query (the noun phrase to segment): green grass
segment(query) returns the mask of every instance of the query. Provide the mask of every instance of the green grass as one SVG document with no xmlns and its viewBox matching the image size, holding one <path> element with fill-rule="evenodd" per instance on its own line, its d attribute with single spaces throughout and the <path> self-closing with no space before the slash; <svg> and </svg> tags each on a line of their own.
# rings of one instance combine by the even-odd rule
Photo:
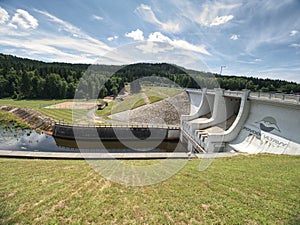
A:
<svg viewBox="0 0 300 225">
<path fill-rule="evenodd" d="M 140 99 L 136 102 L 134 104 L 131 109 L 133 109 L 137 108 L 146 104 L 144 99 L 142 98 Z"/>
<path fill-rule="evenodd" d="M 69 101 L 74 101 L 70 99 L 56 100 L 23 100 L 5 99 L 0 99 L 0 105 L 7 105 L 24 108 L 29 108 L 37 110 L 39 110 L 47 106 L 48 106 L 64 102 Z"/>
<path fill-rule="evenodd" d="M 115 102 L 117 101 L 110 102 L 106 108 L 102 110 L 97 110 L 95 114 L 98 116 L 100 116 L 105 119 L 109 119 L 108 115 L 109 116 L 112 114 L 128 110 L 137 108 L 146 104 L 143 93 L 147 96 L 150 102 L 151 103 L 152 103 L 165 99 L 165 98 L 173 96 L 182 92 L 182 90 L 174 89 L 170 88 L 154 87 L 143 86 L 142 89 L 142 93 L 134 94 L 128 97 L 126 97 L 124 101 L 120 102 Z"/>
<path fill-rule="evenodd" d="M 248 155 L 214 160 L 211 166 L 206 171 L 198 171 L 199 160 L 190 160 L 183 169 L 168 180 L 151 186 L 137 187 L 127 187 L 106 180 L 89 167 L 86 161 L 7 159 L 0 159 L 0 224 L 300 224 L 300 194 L 299 190 L 300 182 L 300 156 L 266 155 Z M 153 161 L 134 161 L 141 165 L 148 164 Z"/>
<path fill-rule="evenodd" d="M 172 88 L 156 87 L 143 87 L 143 89 L 145 93 L 148 97 L 151 96 L 157 96 L 163 98 L 170 97 L 178 94 L 183 92 L 183 90 L 176 89 Z"/>
<path fill-rule="evenodd" d="M 0 111 L 0 126 L 5 128 L 7 127 L 11 127 L 11 126 L 15 128 L 28 129 L 30 128 L 26 123 L 22 121 L 17 117 L 13 114 L 8 112 L 2 111 Z"/>
<path fill-rule="evenodd" d="M 74 113 L 74 119 L 82 118 L 89 111 L 87 110 L 75 110 L 72 112 L 72 109 L 55 109 L 44 108 L 47 106 L 69 101 L 73 101 L 72 99 L 52 100 L 24 100 L 4 99 L 0 99 L 0 105 L 13 106 L 23 108 L 30 108 L 35 110 L 41 113 L 46 116 L 48 116 L 55 120 L 59 121 L 63 121 L 65 123 L 72 123 L 73 119 L 72 115 L 73 112 Z"/>
<path fill-rule="evenodd" d="M 142 93 L 138 93 L 127 97 L 124 101 L 118 102 L 115 101 L 109 102 L 107 107 L 106 107 L 102 110 L 98 110 L 94 113 L 98 116 L 100 116 L 105 119 L 109 119 L 108 117 L 109 115 L 121 112 L 139 107 L 146 104 L 144 99 Z"/>
<path fill-rule="evenodd" d="M 109 102 L 107 106 L 102 110 L 97 110 L 95 111 L 95 115 L 98 116 L 102 117 L 104 119 L 109 120 L 111 119 L 107 116 L 111 115 L 112 111 L 112 107 L 117 103 L 113 101 L 111 102 Z"/>
<path fill-rule="evenodd" d="M 149 101 L 152 103 L 165 99 L 163 97 L 157 96 L 148 96 Z"/>
</svg>

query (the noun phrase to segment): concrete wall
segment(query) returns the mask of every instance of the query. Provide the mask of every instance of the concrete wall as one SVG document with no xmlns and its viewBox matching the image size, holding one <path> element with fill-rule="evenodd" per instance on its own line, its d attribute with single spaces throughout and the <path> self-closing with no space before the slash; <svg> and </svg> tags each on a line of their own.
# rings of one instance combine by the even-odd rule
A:
<svg viewBox="0 0 300 225">
<path fill-rule="evenodd" d="M 232 97 L 225 97 L 223 94 L 224 90 L 220 89 L 215 89 L 214 102 L 211 118 L 208 119 L 204 121 L 200 122 L 195 121 L 195 123 L 192 122 L 194 121 L 190 121 L 191 125 L 190 126 L 190 132 L 192 133 L 196 131 L 197 130 L 204 129 L 208 127 L 215 126 L 225 121 L 229 118 L 235 113 L 237 114 L 239 107 L 240 103 L 240 99 Z"/>
<path fill-rule="evenodd" d="M 180 133 L 178 129 L 164 128 L 156 128 L 148 127 L 150 128 L 144 127 L 145 128 L 137 127 L 91 127 L 75 126 L 63 125 L 55 124 L 54 129 L 53 136 L 55 137 L 67 139 L 75 139 L 92 140 L 96 140 L 100 138 L 103 140 L 132 140 L 136 139 L 145 140 L 174 140 L 179 138 Z"/>
<path fill-rule="evenodd" d="M 218 151 L 222 148 L 228 151 L 232 150 L 251 153 L 256 153 L 263 152 L 279 154 L 295 154 L 300 155 L 300 100 L 299 96 L 294 96 L 275 94 L 267 94 L 267 98 L 264 93 L 249 93 L 249 91 L 238 92 L 230 91 L 225 91 L 221 89 L 217 89 L 203 92 L 202 94 L 202 100 L 197 112 L 192 115 L 187 116 L 183 116 L 184 120 L 182 124 L 181 140 L 185 140 L 190 151 L 200 146 L 207 152 L 214 151 Z M 225 130 L 220 129 L 220 124 L 233 115 L 237 115 L 231 126 Z M 199 112 L 203 112 L 203 106 L 210 109 L 212 116 L 206 119 L 201 117 Z M 214 99 L 213 104 L 213 110 L 209 105 L 212 101 L 207 101 L 212 95 Z M 194 91 L 193 98 L 196 98 Z"/>
<path fill-rule="evenodd" d="M 251 100 L 251 107 L 249 115 L 240 132 L 236 139 L 228 144 L 228 150 L 232 149 L 238 151 L 252 153 L 266 152 L 280 154 L 300 154 L 300 106 L 273 102 L 269 102 L 256 100 Z"/>
<path fill-rule="evenodd" d="M 190 115 L 191 115 L 195 114 L 198 110 L 199 109 L 202 98 L 202 93 L 192 92 L 188 92 L 189 97 L 191 105 L 190 103 Z"/>
</svg>

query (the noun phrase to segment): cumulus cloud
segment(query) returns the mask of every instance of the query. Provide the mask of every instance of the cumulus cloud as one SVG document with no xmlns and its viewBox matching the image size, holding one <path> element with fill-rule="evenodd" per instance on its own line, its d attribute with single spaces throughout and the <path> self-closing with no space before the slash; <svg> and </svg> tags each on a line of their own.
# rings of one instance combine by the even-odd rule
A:
<svg viewBox="0 0 300 225">
<path fill-rule="evenodd" d="M 29 32 L 35 27 L 39 25 L 31 21 L 35 21 L 25 13 L 19 10 L 15 13 L 20 15 L 19 17 L 15 15 L 16 20 L 11 19 L 9 23 L 5 26 L 0 26 L 1 39 L 0 40 L 0 46 L 5 46 L 16 49 L 19 53 L 23 52 L 28 56 L 49 60 L 78 63 L 79 62 L 83 63 L 84 62 L 91 63 L 100 56 L 113 49 L 101 41 L 88 35 L 77 27 L 67 22 L 56 17 L 48 12 L 36 10 L 35 11 L 41 14 L 40 21 L 47 22 L 55 31 L 55 32 L 43 29 L 43 27 L 34 32 Z M 26 20 L 20 14 L 25 15 Z M 12 29 L 21 27 L 24 29 Z M 25 25 L 22 22 L 26 21 Z M 22 18 L 19 21 L 18 18 Z M 115 39 L 118 36 L 114 36 Z"/>
<path fill-rule="evenodd" d="M 144 40 L 143 30 L 142 32 L 140 29 L 136 29 L 138 30 L 132 31 L 130 32 L 125 34 L 126 37 L 129 37 L 135 40 L 140 41 Z"/>
<path fill-rule="evenodd" d="M 11 21 L 12 26 L 15 26 L 20 27 L 24 29 L 36 29 L 38 26 L 38 20 L 31 15 L 26 11 L 21 9 L 17 9 L 17 10 L 13 17 Z"/>
<path fill-rule="evenodd" d="M 9 18 L 9 16 L 6 10 L 1 7 L 0 8 L 0 24 L 2 24 L 6 22 Z"/>
<path fill-rule="evenodd" d="M 293 30 L 290 32 L 290 36 L 294 36 L 300 32 L 297 30 Z"/>
<path fill-rule="evenodd" d="M 235 34 L 234 34 L 229 38 L 232 40 L 238 40 L 239 39 L 239 35 Z"/>
<path fill-rule="evenodd" d="M 114 36 L 108 37 L 107 39 L 108 41 L 112 41 L 119 38 L 120 37 L 116 35 Z"/>
<path fill-rule="evenodd" d="M 180 31 L 180 27 L 179 24 L 172 21 L 163 22 L 158 19 L 154 13 L 151 7 L 147 5 L 143 4 L 141 4 L 136 10 L 135 12 L 138 14 L 146 21 L 159 26 L 162 30 L 169 32 L 178 32 Z"/>
<path fill-rule="evenodd" d="M 169 50 L 174 49 L 174 48 L 179 49 L 196 52 L 207 55 L 211 55 L 210 54 L 206 49 L 204 45 L 195 45 L 188 42 L 184 40 L 176 39 L 172 39 L 164 35 L 160 32 L 154 32 L 149 35 L 147 41 L 147 43 L 138 47 L 143 50 L 145 52 L 150 51 L 148 52 L 153 52 L 153 48 L 157 47 L 158 46 L 154 44 L 157 43 L 164 43 L 164 45 L 160 45 L 160 49 L 154 50 L 160 52 L 161 52 Z M 152 43 L 148 43 L 148 42 L 151 42 Z"/>
</svg>

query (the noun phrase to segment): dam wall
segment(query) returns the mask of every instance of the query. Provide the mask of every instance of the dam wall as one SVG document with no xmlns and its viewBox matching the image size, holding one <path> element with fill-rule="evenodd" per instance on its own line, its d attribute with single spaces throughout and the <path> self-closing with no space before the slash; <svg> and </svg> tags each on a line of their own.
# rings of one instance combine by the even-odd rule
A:
<svg viewBox="0 0 300 225">
<path fill-rule="evenodd" d="M 84 140 L 86 141 L 91 140 L 91 141 L 100 139 L 105 141 L 122 140 L 169 140 L 175 140 L 179 139 L 180 132 L 179 128 L 175 127 L 164 127 L 140 126 L 142 127 L 134 126 L 75 126 L 59 124 L 54 124 L 53 136 L 57 138 L 68 139 Z"/>
<path fill-rule="evenodd" d="M 265 152 L 265 153 L 288 154 L 300 154 L 300 114 L 299 105 L 293 105 L 276 102 L 272 102 L 257 100 L 252 100 L 249 115 L 236 139 L 228 143 L 228 149 L 231 149 L 242 152 L 257 153 Z"/>
<path fill-rule="evenodd" d="M 281 154 L 300 155 L 300 97 L 296 95 L 291 95 L 268 93 L 261 93 L 251 92 L 247 90 L 241 91 L 228 91 L 220 89 L 208 90 L 198 90 L 198 98 L 202 102 L 196 107 L 197 111 L 190 115 L 181 116 L 181 141 L 186 142 L 189 151 L 206 152 L 232 151 L 252 153 L 259 153 L 263 152 L 268 153 Z M 209 107 L 208 99 L 214 96 L 213 107 Z M 188 95 L 193 98 L 197 98 L 196 90 L 190 90 L 194 95 Z M 207 114 L 207 109 L 211 110 Z M 190 103 L 196 102 L 195 99 Z"/>
</svg>

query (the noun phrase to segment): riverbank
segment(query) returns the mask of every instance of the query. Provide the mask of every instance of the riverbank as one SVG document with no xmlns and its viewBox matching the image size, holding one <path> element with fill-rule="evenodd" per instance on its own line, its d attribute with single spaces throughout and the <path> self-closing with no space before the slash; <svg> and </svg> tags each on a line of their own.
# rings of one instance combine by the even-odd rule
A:
<svg viewBox="0 0 300 225">
<path fill-rule="evenodd" d="M 52 119 L 43 115 L 40 113 L 32 109 L 15 107 L 13 106 L 0 106 L 0 111 L 4 111 L 5 112 L 10 113 L 15 116 L 14 117 L 18 118 L 17 121 L 20 121 L 20 125 L 21 124 L 25 127 L 41 131 L 50 135 L 52 135 L 52 132 L 54 127 L 55 121 Z"/>
<path fill-rule="evenodd" d="M 19 129 L 28 129 L 30 128 L 29 125 L 21 120 L 15 115 L 11 113 L 3 111 L 0 111 L 0 126 L 5 129 L 7 128 L 11 128 L 11 127 Z"/>
</svg>

